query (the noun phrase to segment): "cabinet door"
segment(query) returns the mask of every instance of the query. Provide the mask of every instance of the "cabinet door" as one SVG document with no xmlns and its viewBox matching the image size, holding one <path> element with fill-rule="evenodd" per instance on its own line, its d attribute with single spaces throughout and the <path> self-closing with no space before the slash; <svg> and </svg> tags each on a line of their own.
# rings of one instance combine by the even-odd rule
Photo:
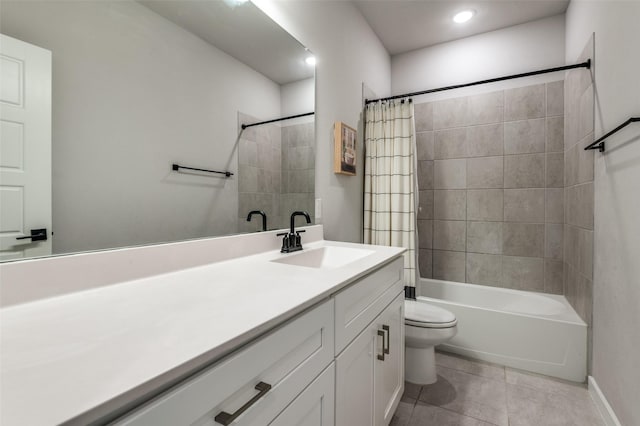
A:
<svg viewBox="0 0 640 426">
<path fill-rule="evenodd" d="M 382 268 L 360 279 L 335 295 L 335 343 L 336 347 L 335 356 L 339 355 L 353 339 L 357 337 L 395 298 L 404 289 L 403 276 L 403 258 L 401 257 Z"/>
<path fill-rule="evenodd" d="M 334 426 L 334 399 L 335 381 L 334 383 L 335 369 L 333 362 L 329 367 L 302 392 L 275 420 L 268 425 L 273 426 Z"/>
<path fill-rule="evenodd" d="M 375 363 L 379 362 L 376 358 L 377 352 L 382 352 L 382 338 L 377 335 L 375 321 L 361 332 L 343 351 L 336 360 L 336 426 L 373 426 L 375 417 L 374 408 Z"/>
<path fill-rule="evenodd" d="M 388 425 L 391 420 L 401 398 L 404 388 L 404 295 L 400 294 L 394 300 L 379 316 L 374 322 L 377 330 L 383 330 L 384 335 L 384 360 L 376 359 L 375 368 L 375 425 Z"/>
</svg>

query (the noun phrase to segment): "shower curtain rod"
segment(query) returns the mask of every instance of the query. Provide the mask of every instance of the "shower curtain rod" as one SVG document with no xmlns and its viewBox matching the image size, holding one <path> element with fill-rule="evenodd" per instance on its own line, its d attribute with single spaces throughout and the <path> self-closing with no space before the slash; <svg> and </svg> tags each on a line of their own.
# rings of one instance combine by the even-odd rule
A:
<svg viewBox="0 0 640 426">
<path fill-rule="evenodd" d="M 316 113 L 314 112 L 308 112 L 310 113 L 306 113 L 290 116 L 274 119 L 255 123 L 247 124 L 242 124 L 241 127 L 243 130 L 249 127 L 257 126 L 259 125 L 271 123 L 285 120 L 302 117 L 306 116 L 313 115 Z"/>
<path fill-rule="evenodd" d="M 568 70 L 578 68 L 585 68 L 590 69 L 591 59 L 589 59 L 582 63 L 557 67 L 512 75 L 477 81 L 469 83 L 455 85 L 409 93 L 371 100 L 365 98 L 365 104 L 374 103 L 374 102 L 390 100 L 415 96 L 437 92 L 467 87 L 484 84 L 507 80 L 525 77 L 554 72 Z"/>
</svg>

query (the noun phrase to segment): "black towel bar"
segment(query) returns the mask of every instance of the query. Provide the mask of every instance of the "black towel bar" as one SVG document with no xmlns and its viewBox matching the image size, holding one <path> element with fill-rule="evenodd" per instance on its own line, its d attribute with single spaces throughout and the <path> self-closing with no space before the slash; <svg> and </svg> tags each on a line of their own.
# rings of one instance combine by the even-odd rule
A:
<svg viewBox="0 0 640 426">
<path fill-rule="evenodd" d="M 583 149 L 586 150 L 593 150 L 598 149 L 600 153 L 605 151 L 605 139 L 606 139 L 630 124 L 634 122 L 640 122 L 640 117 L 632 117 L 611 131 L 607 133 Z"/>
<path fill-rule="evenodd" d="M 191 167 L 183 166 L 176 164 L 172 164 L 172 170 L 174 171 L 178 171 L 181 169 L 191 170 L 210 173 L 219 174 L 223 174 L 227 177 L 233 176 L 233 173 L 232 173 L 228 171 L 218 171 Z"/>
</svg>

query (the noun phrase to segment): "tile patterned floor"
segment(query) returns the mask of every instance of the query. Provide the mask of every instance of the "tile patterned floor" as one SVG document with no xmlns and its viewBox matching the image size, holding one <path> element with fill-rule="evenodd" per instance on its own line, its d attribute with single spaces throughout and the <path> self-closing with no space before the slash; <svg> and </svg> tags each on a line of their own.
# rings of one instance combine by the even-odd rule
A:
<svg viewBox="0 0 640 426">
<path fill-rule="evenodd" d="M 405 382 L 405 392 L 390 426 L 577 426 L 604 426 L 603 422 L 585 386 L 519 371 L 510 368 L 468 359 L 451 354 L 436 353 L 438 380 L 435 384 L 423 386 Z"/>
</svg>

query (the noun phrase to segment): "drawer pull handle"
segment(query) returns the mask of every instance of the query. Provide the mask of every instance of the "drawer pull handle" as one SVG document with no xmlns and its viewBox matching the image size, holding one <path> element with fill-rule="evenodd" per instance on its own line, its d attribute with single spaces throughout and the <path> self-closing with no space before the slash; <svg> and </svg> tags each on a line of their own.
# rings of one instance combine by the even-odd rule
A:
<svg viewBox="0 0 640 426">
<path fill-rule="evenodd" d="M 255 387 L 259 392 L 235 412 L 231 414 L 223 411 L 214 417 L 215 422 L 216 422 L 226 426 L 230 424 L 239 416 L 249 408 L 267 393 L 272 387 L 271 385 L 264 382 L 259 382 Z"/>
<path fill-rule="evenodd" d="M 390 327 L 387 325 L 383 325 L 383 330 L 386 331 L 386 347 L 383 347 L 384 353 L 386 354 L 390 354 Z M 384 341 L 383 339 L 383 343 L 384 345 Z"/>
<path fill-rule="evenodd" d="M 382 354 L 378 354 L 377 357 L 378 360 L 384 361 L 385 359 L 384 340 L 385 342 L 385 332 L 382 330 L 377 330 L 377 336 L 381 336 L 382 338 Z"/>
</svg>

